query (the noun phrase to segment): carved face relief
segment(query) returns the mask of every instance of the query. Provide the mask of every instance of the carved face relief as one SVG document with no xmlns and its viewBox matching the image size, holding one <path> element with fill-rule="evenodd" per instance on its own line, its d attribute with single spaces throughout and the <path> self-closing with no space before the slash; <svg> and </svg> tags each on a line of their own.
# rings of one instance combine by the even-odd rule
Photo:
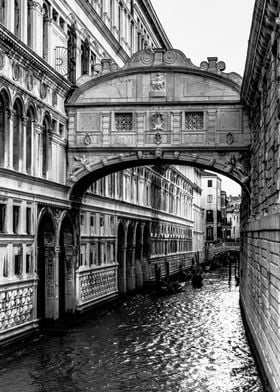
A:
<svg viewBox="0 0 280 392">
<path fill-rule="evenodd" d="M 152 115 L 152 124 L 153 130 L 157 131 L 162 130 L 163 130 L 164 126 L 164 121 L 163 114 L 159 113 L 156 113 Z"/>
</svg>

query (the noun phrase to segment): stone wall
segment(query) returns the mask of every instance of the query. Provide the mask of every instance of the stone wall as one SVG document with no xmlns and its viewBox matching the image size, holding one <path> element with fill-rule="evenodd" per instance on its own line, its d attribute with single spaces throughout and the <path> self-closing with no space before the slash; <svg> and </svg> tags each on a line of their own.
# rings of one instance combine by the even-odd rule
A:
<svg viewBox="0 0 280 392">
<path fill-rule="evenodd" d="M 241 95 L 243 100 L 250 109 L 251 132 L 250 187 L 250 198 L 243 198 L 241 213 L 243 224 L 241 237 L 241 302 L 245 318 L 272 391 L 280 391 L 280 240 L 280 200 L 279 195 L 280 153 L 279 110 L 280 96 L 279 89 L 280 65 L 280 49 L 279 26 L 276 18 L 279 13 L 279 3 L 272 0 L 265 2 L 257 0 L 255 6 L 244 78 Z"/>
</svg>

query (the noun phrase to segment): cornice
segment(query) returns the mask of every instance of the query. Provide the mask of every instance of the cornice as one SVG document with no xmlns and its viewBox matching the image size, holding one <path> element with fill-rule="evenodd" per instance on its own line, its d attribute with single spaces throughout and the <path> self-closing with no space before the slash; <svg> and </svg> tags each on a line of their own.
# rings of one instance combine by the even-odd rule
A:
<svg viewBox="0 0 280 392">
<path fill-rule="evenodd" d="M 19 59 L 23 58 L 25 62 L 33 67 L 34 71 L 39 72 L 43 75 L 47 77 L 59 86 L 64 91 L 68 92 L 73 86 L 70 82 L 56 71 L 44 60 L 25 44 L 21 41 L 4 26 L 0 23 L 0 47 L 4 48 L 9 56 L 13 55 L 12 56 Z"/>
<path fill-rule="evenodd" d="M 262 71 L 265 65 L 266 58 L 270 48 L 270 43 L 273 37 L 273 31 L 275 31 L 276 26 L 276 22 L 275 20 L 279 12 L 279 2 L 276 0 L 256 0 L 253 15 L 248 47 L 247 56 L 241 94 L 241 98 L 247 105 L 251 105 L 258 90 L 258 83 L 262 76 Z"/>
<path fill-rule="evenodd" d="M 156 13 L 150 0 L 138 0 L 137 2 L 138 4 L 141 8 L 147 18 L 153 29 L 154 33 L 158 39 L 161 47 L 167 49 L 171 49 L 172 45 L 168 38 L 166 33 L 160 22 Z"/>
<path fill-rule="evenodd" d="M 129 60 L 129 55 L 127 54 L 113 34 L 103 21 L 101 17 L 99 16 L 95 10 L 89 3 L 84 0 L 76 0 L 76 1 L 79 5 L 85 12 L 88 17 L 92 22 L 98 29 L 104 38 L 109 44 L 125 64 Z"/>
</svg>

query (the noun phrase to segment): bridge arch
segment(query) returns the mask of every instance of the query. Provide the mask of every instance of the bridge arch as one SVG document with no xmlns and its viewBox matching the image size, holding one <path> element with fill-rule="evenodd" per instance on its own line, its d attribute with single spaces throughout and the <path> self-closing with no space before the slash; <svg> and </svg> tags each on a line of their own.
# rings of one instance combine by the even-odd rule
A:
<svg viewBox="0 0 280 392">
<path fill-rule="evenodd" d="M 69 196 L 70 200 L 75 201 L 81 200 L 83 195 L 92 183 L 105 176 L 128 168 L 144 166 L 179 165 L 185 165 L 207 170 L 223 175 L 238 183 L 247 194 L 249 194 L 248 183 L 249 178 L 247 174 L 248 170 L 241 162 L 247 158 L 243 155 L 239 155 L 239 160 L 237 163 L 234 154 L 229 157 L 221 153 L 221 157 L 216 159 L 209 154 L 204 154 L 172 152 L 158 151 L 147 153 L 143 153 L 139 151 L 129 154 L 120 154 L 116 156 L 101 159 L 100 161 L 95 163 L 83 162 L 82 167 L 73 174 L 69 180 L 70 189 Z"/>
</svg>

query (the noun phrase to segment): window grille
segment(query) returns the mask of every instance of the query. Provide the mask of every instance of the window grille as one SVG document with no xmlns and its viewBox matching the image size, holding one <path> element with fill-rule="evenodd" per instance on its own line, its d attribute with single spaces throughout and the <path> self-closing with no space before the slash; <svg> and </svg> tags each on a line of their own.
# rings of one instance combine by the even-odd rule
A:
<svg viewBox="0 0 280 392">
<path fill-rule="evenodd" d="M 116 113 L 115 116 L 115 126 L 117 131 L 132 131 L 133 127 L 133 124 L 132 113 Z"/>
<path fill-rule="evenodd" d="M 186 129 L 195 131 L 198 130 L 202 130 L 204 126 L 204 119 L 203 112 L 188 112 L 185 114 L 186 124 Z"/>
</svg>

